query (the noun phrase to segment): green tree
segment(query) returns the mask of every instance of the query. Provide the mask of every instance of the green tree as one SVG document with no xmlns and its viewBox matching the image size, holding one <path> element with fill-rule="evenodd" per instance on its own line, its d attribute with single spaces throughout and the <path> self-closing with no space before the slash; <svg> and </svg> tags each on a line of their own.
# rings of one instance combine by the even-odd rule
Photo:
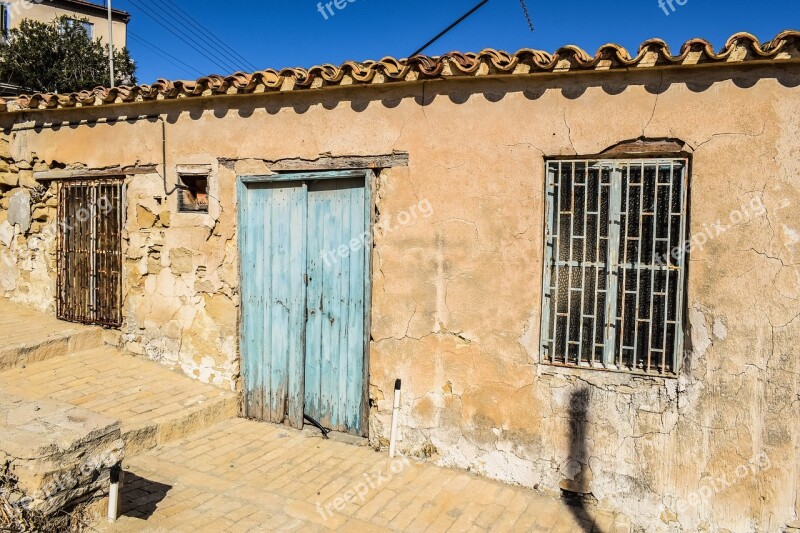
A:
<svg viewBox="0 0 800 533">
<path fill-rule="evenodd" d="M 61 17 L 49 23 L 44 23 L 27 19 L 22 21 L 19 27 L 11 30 L 7 42 L 0 44 L 0 81 L 20 86 L 25 91 L 67 93 L 110 85 L 108 58 L 108 45 L 91 38 L 82 24 L 66 17 Z M 135 65 L 127 49 L 115 50 L 115 85 L 136 84 Z"/>
</svg>

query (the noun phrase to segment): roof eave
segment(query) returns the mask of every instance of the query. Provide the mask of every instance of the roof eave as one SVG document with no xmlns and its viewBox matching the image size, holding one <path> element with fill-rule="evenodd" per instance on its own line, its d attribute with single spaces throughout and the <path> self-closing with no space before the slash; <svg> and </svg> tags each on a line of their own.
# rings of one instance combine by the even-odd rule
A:
<svg viewBox="0 0 800 533">
<path fill-rule="evenodd" d="M 789 29 L 763 45 L 751 34 L 741 33 L 732 36 L 720 51 L 716 52 L 708 41 L 694 39 L 684 44 L 678 55 L 672 55 L 667 44 L 654 38 L 642 44 L 637 55 L 633 57 L 622 47 L 611 44 L 602 46 L 593 57 L 575 46 L 563 47 L 552 54 L 524 48 L 513 54 L 490 49 L 477 53 L 452 53 L 437 57 L 417 56 L 406 59 L 385 58 L 381 61 L 347 62 L 339 66 L 323 65 L 305 69 L 264 70 L 249 74 L 241 72 L 225 77 L 216 75 L 207 76 L 191 81 L 158 80 L 155 84 L 129 87 L 103 88 L 68 94 L 37 94 L 19 97 L 14 101 L 0 100 L 0 111 L 14 110 L 15 105 L 21 111 L 124 105 L 187 98 L 238 96 L 252 94 L 299 92 L 340 87 L 386 87 L 398 84 L 437 80 L 531 76 L 555 76 L 594 73 L 648 72 L 669 69 L 695 69 L 711 67 L 740 67 L 766 65 L 795 65 L 800 63 L 800 32 Z"/>
<path fill-rule="evenodd" d="M 82 13 L 98 16 L 107 16 L 107 8 L 103 6 L 82 0 L 50 0 L 51 4 Z M 112 8 L 112 20 L 119 22 L 128 23 L 131 18 L 131 13 L 118 9 Z"/>
</svg>

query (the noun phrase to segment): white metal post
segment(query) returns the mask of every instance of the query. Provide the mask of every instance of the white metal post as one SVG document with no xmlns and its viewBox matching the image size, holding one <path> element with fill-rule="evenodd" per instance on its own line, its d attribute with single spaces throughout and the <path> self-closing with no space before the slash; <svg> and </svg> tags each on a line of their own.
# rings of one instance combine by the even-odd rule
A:
<svg viewBox="0 0 800 533">
<path fill-rule="evenodd" d="M 110 87 L 113 88 L 115 87 L 114 65 L 114 55 L 113 32 L 112 9 L 112 0 L 107 0 L 108 15 L 109 35 L 109 55 L 110 77 Z"/>
<path fill-rule="evenodd" d="M 389 452 L 390 458 L 394 458 L 396 455 L 396 446 L 398 437 L 399 421 L 399 415 L 401 400 L 401 380 L 397 378 L 395 386 L 392 420 L 390 439 L 390 448 Z"/>
</svg>

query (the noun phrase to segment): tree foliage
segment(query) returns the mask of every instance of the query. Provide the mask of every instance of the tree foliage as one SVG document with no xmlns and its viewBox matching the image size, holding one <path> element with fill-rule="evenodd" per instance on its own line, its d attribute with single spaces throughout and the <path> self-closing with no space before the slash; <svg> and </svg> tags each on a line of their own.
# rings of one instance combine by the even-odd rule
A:
<svg viewBox="0 0 800 533">
<path fill-rule="evenodd" d="M 91 38 L 82 25 L 65 16 L 48 23 L 24 19 L 18 28 L 10 29 L 8 42 L 0 44 L 0 81 L 20 86 L 25 91 L 66 93 L 94 88 L 98 86 L 110 86 L 108 55 L 108 45 Z M 127 49 L 115 50 L 115 85 L 135 84 L 135 65 Z"/>
</svg>

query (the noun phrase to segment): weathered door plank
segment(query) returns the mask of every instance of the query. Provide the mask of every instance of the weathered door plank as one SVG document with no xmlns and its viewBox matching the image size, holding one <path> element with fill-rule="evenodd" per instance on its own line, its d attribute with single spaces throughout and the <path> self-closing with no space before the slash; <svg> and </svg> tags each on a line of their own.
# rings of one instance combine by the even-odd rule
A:
<svg viewBox="0 0 800 533">
<path fill-rule="evenodd" d="M 248 187 L 241 183 L 240 236 L 243 253 L 242 264 L 242 292 L 243 314 L 242 342 L 243 352 L 243 377 L 246 389 L 245 415 L 251 418 L 279 423 L 288 417 L 293 427 L 302 427 L 303 400 L 304 330 L 305 289 L 303 279 L 305 271 L 305 242 L 306 198 L 305 187 L 299 182 L 279 184 L 254 184 Z"/>
<path fill-rule="evenodd" d="M 351 252 L 350 259 L 348 331 L 346 352 L 348 356 L 348 380 L 344 391 L 347 405 L 345 424 L 350 431 L 357 432 L 362 429 L 362 412 L 365 358 L 364 346 L 367 280 L 368 273 L 365 268 L 368 263 L 367 256 L 371 251 L 371 247 L 367 246 L 369 225 L 366 215 L 366 189 L 354 187 L 351 190 L 350 215 L 351 219 L 350 235 L 357 240 L 360 247 Z"/>
<path fill-rule="evenodd" d="M 335 430 L 361 434 L 361 425 L 364 383 L 365 271 L 367 248 L 362 242 L 367 228 L 365 201 L 365 184 L 363 178 L 313 183 L 309 189 L 309 303 L 307 332 L 308 344 L 306 358 L 306 412 L 327 427 Z"/>
<path fill-rule="evenodd" d="M 370 212 L 363 171 L 358 179 L 346 175 L 331 179 L 292 181 L 285 179 L 275 181 L 259 177 L 243 177 L 239 182 L 240 206 L 239 213 L 242 280 L 242 374 L 245 391 L 245 416 L 280 424 L 287 419 L 293 427 L 302 427 L 305 413 L 329 428 L 361 435 L 364 431 L 363 423 L 365 380 L 365 311 L 368 283 L 369 247 L 364 245 L 364 236 L 370 225 L 366 218 Z"/>
</svg>

